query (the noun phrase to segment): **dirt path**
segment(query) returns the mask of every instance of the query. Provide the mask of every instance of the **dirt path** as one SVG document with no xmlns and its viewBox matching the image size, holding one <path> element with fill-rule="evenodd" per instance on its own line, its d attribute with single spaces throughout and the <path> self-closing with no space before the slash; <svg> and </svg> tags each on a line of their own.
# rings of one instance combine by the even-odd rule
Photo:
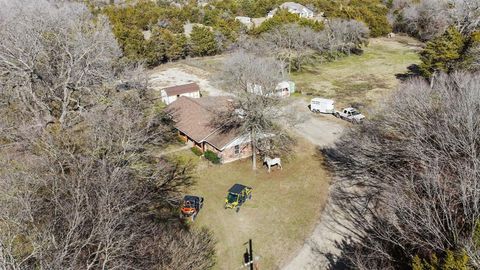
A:
<svg viewBox="0 0 480 270">
<path fill-rule="evenodd" d="M 311 235 L 305 242 L 303 246 L 293 258 L 281 269 L 286 270 L 319 269 L 327 269 L 329 262 L 325 254 L 337 254 L 340 252 L 335 247 L 335 241 L 340 241 L 344 234 L 338 232 L 338 228 L 326 213 L 330 210 L 328 207 L 323 211 L 319 221 Z M 303 120 L 294 126 L 294 131 L 316 145 L 321 146 L 331 146 L 338 139 L 348 126 L 349 124 L 342 120 L 337 119 L 331 115 L 315 114 L 309 111 L 307 107 L 308 103 L 304 100 L 296 100 L 289 106 L 293 106 L 296 113 L 298 113 Z"/>
<path fill-rule="evenodd" d="M 209 79 L 210 75 L 209 73 L 201 69 L 181 64 L 172 64 L 170 65 L 160 66 L 150 71 L 149 78 L 149 82 L 151 86 L 154 90 L 160 90 L 166 87 L 185 84 L 192 83 L 196 83 L 200 86 L 200 90 L 202 95 L 213 96 L 220 96 L 229 95 L 224 91 L 219 89 L 212 84 Z"/>
</svg>

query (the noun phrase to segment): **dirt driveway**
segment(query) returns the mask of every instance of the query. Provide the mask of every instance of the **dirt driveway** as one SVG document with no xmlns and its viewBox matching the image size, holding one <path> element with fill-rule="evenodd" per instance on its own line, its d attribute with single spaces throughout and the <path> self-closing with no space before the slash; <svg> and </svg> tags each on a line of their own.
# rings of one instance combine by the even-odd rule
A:
<svg viewBox="0 0 480 270">
<path fill-rule="evenodd" d="M 289 101 L 288 109 L 295 114 L 295 123 L 291 129 L 317 146 L 331 146 L 340 136 L 349 125 L 346 121 L 336 118 L 332 115 L 328 114 L 316 114 L 311 112 L 308 107 L 308 102 L 303 99 L 297 98 L 290 102 Z"/>
<path fill-rule="evenodd" d="M 341 240 L 345 234 L 338 232 L 338 226 L 332 221 L 330 216 L 326 213 L 330 210 L 328 204 L 321 216 L 320 220 L 309 238 L 305 242 L 303 246 L 282 269 L 285 270 L 327 269 L 329 263 L 328 259 L 324 254 L 330 253 L 333 254 L 338 254 L 339 250 L 335 249 L 335 242 Z M 297 121 L 297 124 L 292 127 L 294 131 L 316 145 L 321 146 L 331 146 L 341 135 L 346 130 L 350 124 L 331 115 L 314 114 L 308 110 L 308 102 L 304 100 L 298 99 L 293 102 L 290 105 L 301 121 Z"/>
<path fill-rule="evenodd" d="M 213 96 L 218 96 L 229 95 L 225 91 L 218 89 L 210 80 L 210 74 L 207 72 L 201 69 L 183 64 L 177 63 L 172 64 L 168 64 L 157 67 L 149 72 L 149 82 L 152 88 L 159 91 L 163 88 L 178 85 L 193 83 L 197 83 L 200 87 L 202 95 Z"/>
</svg>

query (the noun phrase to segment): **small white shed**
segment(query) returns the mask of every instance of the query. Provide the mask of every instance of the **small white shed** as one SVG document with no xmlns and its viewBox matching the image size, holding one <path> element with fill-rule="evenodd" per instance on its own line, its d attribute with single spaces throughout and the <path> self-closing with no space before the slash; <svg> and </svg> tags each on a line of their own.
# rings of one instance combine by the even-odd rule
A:
<svg viewBox="0 0 480 270">
<path fill-rule="evenodd" d="M 292 81 L 281 81 L 276 87 L 276 91 L 278 96 L 283 97 L 287 97 L 291 95 L 291 94 L 295 92 L 295 83 Z"/>
<path fill-rule="evenodd" d="M 196 83 L 192 83 L 188 84 L 169 87 L 168 87 L 161 90 L 161 98 L 163 102 L 167 105 L 175 101 L 178 97 L 183 96 L 189 97 L 192 98 L 200 98 L 200 87 Z"/>
<path fill-rule="evenodd" d="M 325 113 L 333 113 L 335 112 L 334 105 L 334 101 L 330 99 L 318 98 L 313 98 L 311 101 L 310 105 L 310 109 L 312 112 Z"/>
</svg>

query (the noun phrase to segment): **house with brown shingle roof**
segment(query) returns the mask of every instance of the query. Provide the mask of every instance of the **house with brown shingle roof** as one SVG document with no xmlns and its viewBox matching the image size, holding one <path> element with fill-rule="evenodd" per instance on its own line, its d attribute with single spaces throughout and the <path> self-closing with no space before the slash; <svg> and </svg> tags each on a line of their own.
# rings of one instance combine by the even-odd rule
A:
<svg viewBox="0 0 480 270">
<path fill-rule="evenodd" d="M 175 101 L 178 97 L 184 96 L 194 98 L 200 98 L 200 87 L 195 83 L 191 83 L 187 84 L 168 87 L 161 90 L 161 98 L 164 103 L 168 105 Z"/>
<path fill-rule="evenodd" d="M 249 136 L 234 128 L 226 131 L 214 123 L 215 118 L 221 111 L 232 109 L 231 104 L 231 100 L 227 97 L 211 97 L 193 98 L 181 96 L 167 107 L 167 111 L 171 116 L 179 135 L 186 143 L 192 147 L 196 147 L 203 152 L 209 150 L 216 153 L 220 158 L 222 163 L 225 163 L 252 156 L 252 149 Z"/>
</svg>

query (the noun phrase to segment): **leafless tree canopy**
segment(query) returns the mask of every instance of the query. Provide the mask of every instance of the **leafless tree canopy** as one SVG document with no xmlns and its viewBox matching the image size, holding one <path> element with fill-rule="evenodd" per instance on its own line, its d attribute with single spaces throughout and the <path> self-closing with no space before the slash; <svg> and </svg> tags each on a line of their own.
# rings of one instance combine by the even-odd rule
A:
<svg viewBox="0 0 480 270">
<path fill-rule="evenodd" d="M 113 64 L 120 55 L 120 50 L 112 33 L 107 19 L 103 17 L 94 18 L 83 4 L 71 3 L 64 3 L 42 0 L 35 1 L 31 0 L 12 1 L 2 0 L 2 7 L 0 11 L 0 77 L 2 88 L 2 94 L 7 97 L 9 102 L 19 107 L 18 112 L 33 115 L 36 122 L 40 125 L 58 120 L 65 126 L 68 116 L 74 111 L 81 111 L 85 108 L 91 106 L 100 93 L 102 85 L 110 83 L 113 77 Z"/>
<path fill-rule="evenodd" d="M 332 19 L 327 24 L 326 30 L 324 31 L 326 35 L 324 45 L 323 47 L 332 53 L 336 51 L 348 54 L 352 52 L 358 52 L 361 48 L 361 46 L 366 45 L 368 41 L 370 31 L 364 23 L 354 20 Z"/>
<path fill-rule="evenodd" d="M 73 129 L 56 130 L 55 126 L 35 133 L 17 130 L 17 136 L 21 136 L 23 140 L 2 152 L 2 164 L 6 165 L 0 172 L 0 268 L 16 269 L 208 269 L 213 265 L 214 245 L 211 234 L 207 231 L 186 230 L 176 217 L 176 207 L 180 192 L 193 183 L 190 165 L 168 160 L 155 160 L 145 153 L 152 144 L 164 143 L 170 139 L 170 128 L 161 116 L 145 112 L 145 108 L 137 104 L 145 104 L 145 100 L 141 100 L 132 92 L 106 106 L 97 106 L 80 126 Z"/>
<path fill-rule="evenodd" d="M 226 129 L 237 128 L 243 132 L 250 135 L 252 141 L 253 159 L 253 168 L 256 169 L 256 152 L 259 151 L 263 154 L 280 154 L 289 149 L 289 145 L 293 142 L 289 136 L 280 128 L 279 124 L 286 115 L 281 109 L 280 105 L 282 100 L 276 93 L 278 83 L 286 79 L 285 68 L 282 62 L 272 57 L 267 57 L 241 51 L 233 54 L 225 62 L 221 79 L 225 88 L 229 90 L 233 95 L 232 110 L 220 115 L 215 120 L 216 123 Z"/>
<path fill-rule="evenodd" d="M 464 34 L 469 34 L 476 30 L 480 25 L 480 2 L 476 0 L 457 0 L 453 1 L 443 0 L 423 0 L 419 1 L 403 0 L 397 0 L 393 2 L 393 10 L 399 11 L 401 17 L 400 24 L 397 23 L 396 28 L 400 31 L 405 31 L 414 35 L 423 40 L 429 40 L 442 34 L 451 25 L 455 25 L 458 30 Z"/>
<path fill-rule="evenodd" d="M 317 33 L 309 27 L 302 27 L 296 24 L 287 24 L 275 28 L 270 31 L 263 34 L 262 39 L 265 43 L 268 49 L 269 50 L 276 55 L 276 57 L 286 63 L 287 63 L 289 73 L 294 65 L 294 69 L 300 69 L 302 64 L 308 56 L 311 56 L 315 51 L 313 50 L 314 40 Z"/>
<path fill-rule="evenodd" d="M 442 75 L 432 89 L 423 79 L 413 79 L 402 84 L 393 96 L 371 121 L 357 127 L 342 138 L 335 148 L 324 150 L 337 175 L 332 194 L 332 200 L 341 210 L 338 214 L 350 222 L 349 228 L 354 236 L 351 249 L 344 249 L 344 255 L 352 267 L 362 269 L 384 269 L 409 267 L 412 253 L 427 257 L 433 252 L 439 254 L 448 249 L 464 249 L 468 254 L 474 267 L 478 268 L 480 264 L 476 244 L 472 239 L 475 227 L 479 220 L 480 210 L 480 153 L 480 74 L 457 73 L 449 76 Z"/>
<path fill-rule="evenodd" d="M 336 19 L 332 19 L 327 22 L 324 30 L 320 31 L 315 31 L 309 27 L 292 24 L 283 25 L 261 35 L 260 38 L 254 40 L 242 39 L 240 46 L 250 52 L 260 53 L 266 55 L 270 55 L 275 57 L 286 64 L 289 72 L 293 70 L 300 70 L 302 66 L 315 56 L 321 55 L 334 56 L 337 54 L 344 54 L 357 53 L 361 51 L 361 46 L 366 45 L 369 35 L 369 29 L 364 23 L 353 20 Z"/>
<path fill-rule="evenodd" d="M 134 69 L 117 61 L 120 55 L 118 47 L 105 18 L 92 15 L 84 5 L 73 1 L 22 0 L 18 1 L 0 0 L 0 164 L 0 269 L 16 270 L 23 269 L 210 269 L 214 262 L 214 242 L 209 230 L 192 230 L 177 218 L 179 196 L 194 182 L 191 165 L 175 160 L 154 158 L 151 149 L 158 149 L 175 138 L 172 125 L 163 112 L 154 106 L 146 88 L 145 74 L 140 66 Z"/>
</svg>

